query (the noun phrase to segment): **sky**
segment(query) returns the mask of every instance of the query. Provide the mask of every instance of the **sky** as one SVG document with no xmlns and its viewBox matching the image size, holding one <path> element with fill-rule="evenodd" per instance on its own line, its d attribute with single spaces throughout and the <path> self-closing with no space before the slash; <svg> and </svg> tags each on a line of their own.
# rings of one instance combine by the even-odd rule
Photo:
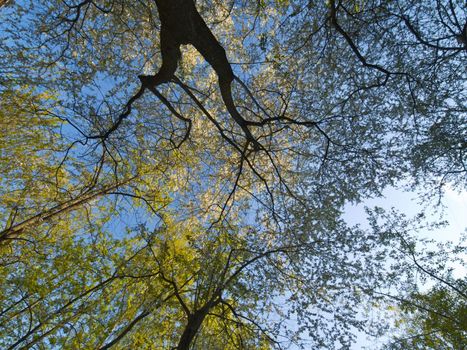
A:
<svg viewBox="0 0 467 350">
<path fill-rule="evenodd" d="M 404 192 L 395 188 L 388 188 L 383 193 L 383 197 L 371 199 L 357 205 L 347 205 L 344 215 L 345 220 L 350 224 L 359 224 L 365 227 L 365 207 L 371 207 L 378 206 L 388 210 L 393 207 L 410 217 L 422 211 L 424 212 L 428 220 L 435 220 L 442 219 L 448 222 L 448 226 L 438 230 L 420 232 L 419 238 L 433 239 L 440 242 L 444 242 L 449 241 L 458 242 L 461 233 L 467 231 L 467 191 L 460 193 L 446 187 L 445 195 L 442 202 L 443 208 L 437 207 L 433 207 L 435 200 L 431 203 L 423 202 L 422 204 L 416 193 L 412 192 Z M 351 350 L 370 349 L 375 347 L 374 340 L 368 339 L 365 334 L 360 334 Z M 454 276 L 458 278 L 465 277 L 467 273 L 466 269 L 455 265 Z"/>
<path fill-rule="evenodd" d="M 350 224 L 365 224 L 365 207 L 371 207 L 378 206 L 387 209 L 395 208 L 409 217 L 415 215 L 419 212 L 423 211 L 428 219 L 436 220 L 441 219 L 450 222 L 447 227 L 440 230 L 421 232 L 420 238 L 434 239 L 442 242 L 450 240 L 457 241 L 461 232 L 464 232 L 467 228 L 467 192 L 459 193 L 447 187 L 442 202 L 442 207 L 434 206 L 436 199 L 429 203 L 425 201 L 420 204 L 420 199 L 415 192 L 407 192 L 394 188 L 390 188 L 383 191 L 383 197 L 371 199 L 365 201 L 357 205 L 347 205 L 345 209 L 344 218 Z"/>
</svg>

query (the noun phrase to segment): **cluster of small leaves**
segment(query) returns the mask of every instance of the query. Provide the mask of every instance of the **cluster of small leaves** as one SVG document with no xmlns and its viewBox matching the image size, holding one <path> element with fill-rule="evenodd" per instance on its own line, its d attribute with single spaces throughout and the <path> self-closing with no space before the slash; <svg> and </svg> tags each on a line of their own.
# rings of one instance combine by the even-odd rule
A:
<svg viewBox="0 0 467 350">
<path fill-rule="evenodd" d="M 444 268 L 442 256 L 426 256 L 436 267 L 428 268 L 419 262 L 420 254 L 408 236 L 406 220 L 381 228 L 373 217 L 373 231 L 347 227 L 339 218 L 344 204 L 380 194 L 384 187 L 410 175 L 419 183 L 465 185 L 465 77 L 464 6 L 461 1 L 440 2 L 396 1 L 196 1 L 199 12 L 225 49 L 236 75 L 232 94 L 235 104 L 263 149 L 249 153 L 237 147 L 245 138 L 223 104 L 213 70 L 193 47 L 184 47 L 176 78 L 155 94 L 134 95 L 140 84 L 137 75 L 155 73 L 161 64 L 159 36 L 160 22 L 154 1 L 19 1 L 0 9 L 1 70 L 0 221 L 4 229 L 0 234 L 0 347 L 5 348 L 170 348 L 178 345 L 199 316 L 202 321 L 191 341 L 192 348 L 253 349 L 285 348 L 290 345 L 346 350 L 366 324 L 359 307 L 369 296 L 381 301 L 383 287 L 403 276 L 415 283 L 416 271 L 450 282 L 436 273 Z M 463 331 L 404 303 L 400 310 L 416 314 L 409 328 L 433 327 L 443 339 L 456 342 Z M 450 303 L 451 292 L 437 287 L 427 294 L 408 294 L 407 300 L 442 307 Z M 452 304 L 453 315 L 464 311 L 462 304 Z M 397 261 L 386 275 L 388 255 Z M 417 268 L 403 268 L 408 258 Z"/>
</svg>

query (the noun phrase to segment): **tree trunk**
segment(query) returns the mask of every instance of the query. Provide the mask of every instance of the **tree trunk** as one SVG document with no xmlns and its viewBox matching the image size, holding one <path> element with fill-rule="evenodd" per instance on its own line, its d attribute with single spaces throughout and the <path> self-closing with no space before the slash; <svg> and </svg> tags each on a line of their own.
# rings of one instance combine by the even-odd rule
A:
<svg viewBox="0 0 467 350">
<path fill-rule="evenodd" d="M 188 317 L 188 322 L 181 336 L 178 344 L 176 348 L 178 350 L 189 350 L 191 344 L 194 338 L 198 332 L 206 316 L 211 308 L 211 305 L 205 305 L 204 307 L 198 310 L 194 313 Z"/>
<path fill-rule="evenodd" d="M 230 115 L 243 131 L 248 142 L 252 144 L 257 151 L 262 147 L 249 130 L 248 123 L 237 110 L 232 95 L 231 86 L 234 80 L 235 76 L 226 55 L 226 51 L 218 41 L 197 10 L 193 0 L 155 0 L 161 23 L 160 37 L 162 61 L 162 65 L 155 76 L 140 76 L 141 82 L 148 87 L 155 87 L 170 80 L 174 75 L 181 57 L 180 44 L 192 44 L 215 71 L 217 75 L 222 98 L 227 110 Z"/>
</svg>

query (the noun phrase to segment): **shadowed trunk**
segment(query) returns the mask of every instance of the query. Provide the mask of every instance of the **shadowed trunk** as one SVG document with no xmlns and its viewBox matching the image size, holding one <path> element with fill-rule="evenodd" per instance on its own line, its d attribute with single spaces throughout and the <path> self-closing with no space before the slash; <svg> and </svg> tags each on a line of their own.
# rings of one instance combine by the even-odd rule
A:
<svg viewBox="0 0 467 350">
<path fill-rule="evenodd" d="M 211 66 L 217 74 L 220 91 L 224 103 L 229 114 L 241 128 L 248 142 L 252 144 L 255 150 L 260 150 L 261 146 L 251 133 L 248 127 L 248 122 L 241 116 L 236 107 L 232 95 L 231 86 L 235 77 L 225 51 L 213 34 L 197 10 L 193 0 L 155 0 L 161 22 L 160 39 L 161 46 L 162 64 L 156 76 L 139 76 L 143 86 L 155 87 L 172 79 L 178 66 L 178 62 L 181 57 L 180 44 L 190 44 L 194 46 Z"/>
<path fill-rule="evenodd" d="M 211 307 L 210 305 L 206 305 L 188 317 L 188 322 L 181 336 L 178 344 L 176 348 L 178 350 L 189 350 L 191 344 L 194 338 L 198 332 L 203 322 Z"/>
<path fill-rule="evenodd" d="M 219 289 L 205 305 L 188 316 L 188 321 L 181 336 L 178 344 L 175 350 L 189 350 L 193 340 L 199 331 L 202 324 L 204 320 L 213 307 L 217 306 L 221 301 L 221 290 Z"/>
</svg>

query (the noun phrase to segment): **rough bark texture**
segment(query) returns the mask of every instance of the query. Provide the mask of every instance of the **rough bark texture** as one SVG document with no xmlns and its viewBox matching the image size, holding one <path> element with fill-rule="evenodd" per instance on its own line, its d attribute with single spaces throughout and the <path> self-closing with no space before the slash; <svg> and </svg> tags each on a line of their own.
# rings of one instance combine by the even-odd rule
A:
<svg viewBox="0 0 467 350">
<path fill-rule="evenodd" d="M 211 66 L 217 74 L 220 91 L 224 103 L 229 114 L 242 129 L 248 142 L 252 144 L 256 150 L 261 149 L 260 145 L 249 130 L 247 121 L 241 116 L 236 107 L 232 95 L 231 86 L 235 77 L 225 51 L 213 34 L 197 10 L 193 0 L 155 0 L 158 10 L 161 23 L 160 37 L 162 64 L 156 76 L 139 76 L 144 86 L 153 87 L 169 81 L 173 78 L 181 57 L 180 44 L 190 44 L 194 46 Z"/>
</svg>

